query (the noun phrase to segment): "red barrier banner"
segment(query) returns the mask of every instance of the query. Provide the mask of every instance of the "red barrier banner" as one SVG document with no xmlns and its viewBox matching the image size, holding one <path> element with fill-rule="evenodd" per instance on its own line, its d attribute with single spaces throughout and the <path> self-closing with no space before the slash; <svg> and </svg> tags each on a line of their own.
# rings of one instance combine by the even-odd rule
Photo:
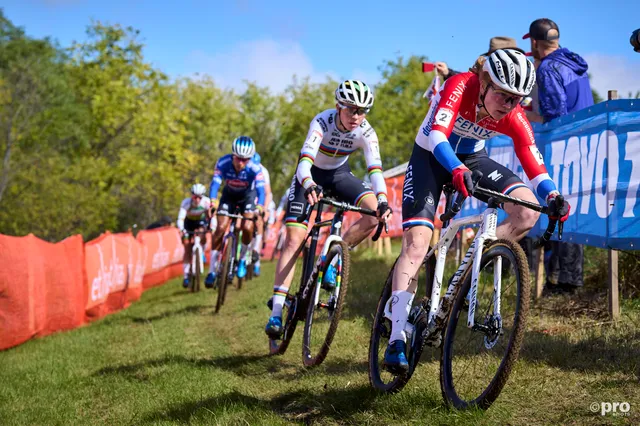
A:
<svg viewBox="0 0 640 426">
<path fill-rule="evenodd" d="M 18 345 L 35 336 L 43 336 L 56 331 L 70 329 L 80 326 L 84 320 L 83 242 L 80 235 L 72 236 L 56 244 L 45 242 L 31 234 L 23 237 L 0 236 L 0 350 Z"/>
<path fill-rule="evenodd" d="M 130 302 L 139 298 L 142 292 L 142 282 L 145 265 L 145 252 L 141 243 L 134 239 L 131 234 L 112 234 L 107 232 L 98 238 L 85 244 L 85 268 L 87 280 L 87 294 L 86 309 L 88 318 L 98 318 L 128 306 Z"/>
<path fill-rule="evenodd" d="M 143 288 L 148 288 L 162 283 L 182 273 L 182 262 L 184 254 L 184 249 L 178 229 L 173 227 L 165 227 L 151 230 L 144 230 L 139 232 L 136 238 L 144 247 L 146 252 L 145 273 L 143 280 Z"/>
</svg>

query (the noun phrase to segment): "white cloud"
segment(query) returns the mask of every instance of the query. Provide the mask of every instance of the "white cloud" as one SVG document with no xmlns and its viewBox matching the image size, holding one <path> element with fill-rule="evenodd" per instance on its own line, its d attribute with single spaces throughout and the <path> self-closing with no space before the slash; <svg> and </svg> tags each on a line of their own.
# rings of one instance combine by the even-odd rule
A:
<svg viewBox="0 0 640 426">
<path fill-rule="evenodd" d="M 589 66 L 589 73 L 591 76 L 591 85 L 603 99 L 607 98 L 608 90 L 618 90 L 619 97 L 624 98 L 628 97 L 629 92 L 636 93 L 640 88 L 640 74 L 637 72 L 640 65 L 637 61 L 633 64 L 631 60 L 622 56 L 615 56 L 596 53 L 584 55 L 584 57 Z"/>
<path fill-rule="evenodd" d="M 219 86 L 232 88 L 241 91 L 245 88 L 244 80 L 255 82 L 260 86 L 267 86 L 274 92 L 280 92 L 291 84 L 294 74 L 299 78 L 309 77 L 314 82 L 323 82 L 329 75 L 335 78 L 333 72 L 320 72 L 315 70 L 310 60 L 298 42 L 276 41 L 268 39 L 237 43 L 229 50 L 214 54 L 210 54 L 201 50 L 192 52 L 187 57 L 188 66 L 195 73 L 206 74 L 212 77 Z"/>
</svg>

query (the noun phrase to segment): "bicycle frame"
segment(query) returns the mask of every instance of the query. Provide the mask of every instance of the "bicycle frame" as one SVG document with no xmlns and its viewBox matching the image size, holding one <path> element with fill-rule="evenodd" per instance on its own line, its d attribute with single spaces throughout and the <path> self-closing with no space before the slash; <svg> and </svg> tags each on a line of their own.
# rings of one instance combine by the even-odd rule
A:
<svg viewBox="0 0 640 426">
<path fill-rule="evenodd" d="M 193 274 L 196 269 L 199 270 L 201 275 L 204 273 L 204 269 L 203 256 L 204 250 L 201 244 L 201 237 L 199 232 L 194 233 L 194 243 L 192 249 L 191 266 L 191 270 Z"/>
<path fill-rule="evenodd" d="M 428 315 L 428 325 L 427 329 L 430 334 L 443 325 L 456 295 L 460 279 L 470 266 L 472 258 L 472 276 L 471 287 L 469 291 L 469 306 L 467 322 L 467 327 L 473 328 L 477 294 L 477 286 L 483 249 L 486 241 L 493 241 L 497 239 L 496 232 L 498 217 L 497 207 L 490 206 L 482 214 L 460 219 L 452 220 L 437 243 L 427 254 L 425 260 L 437 253 L 436 264 L 430 300 L 430 307 Z M 463 226 L 481 223 L 481 225 L 461 264 L 455 273 L 442 300 L 440 296 L 447 252 L 459 229 Z M 501 264 L 494 266 L 494 292 L 495 296 L 494 315 L 499 315 L 500 311 L 501 269 Z"/>
<path fill-rule="evenodd" d="M 301 289 L 302 293 L 302 299 L 306 300 L 308 293 L 308 289 L 311 288 L 312 278 L 319 271 L 323 271 L 324 263 L 326 259 L 326 255 L 332 242 L 338 241 L 342 241 L 341 232 L 344 210 L 338 210 L 331 220 L 322 221 L 321 216 L 324 203 L 319 203 L 314 223 L 310 231 L 302 242 L 303 247 L 309 238 L 311 238 L 309 250 L 310 255 L 306 258 L 303 270 L 305 275 L 304 280 L 304 287 Z M 325 241 L 320 256 L 315 260 L 317 245 L 321 227 L 331 226 L 330 234 Z M 319 272 L 317 279 L 322 280 L 322 272 Z M 318 303 L 316 299 L 314 303 Z"/>
</svg>

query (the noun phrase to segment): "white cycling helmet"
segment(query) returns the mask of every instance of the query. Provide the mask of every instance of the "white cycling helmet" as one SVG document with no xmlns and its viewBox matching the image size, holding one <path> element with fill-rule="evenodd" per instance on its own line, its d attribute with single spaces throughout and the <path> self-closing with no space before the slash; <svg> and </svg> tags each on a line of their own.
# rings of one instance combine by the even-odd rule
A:
<svg viewBox="0 0 640 426">
<path fill-rule="evenodd" d="M 528 96 L 532 90 L 536 80 L 536 75 L 534 66 L 526 57 L 523 53 L 513 49 L 498 49 L 487 58 L 484 64 L 483 69 L 488 72 L 494 84 L 501 89 L 519 96 Z"/>
<path fill-rule="evenodd" d="M 233 155 L 237 156 L 244 159 L 251 158 L 255 154 L 256 150 L 254 141 L 250 137 L 246 136 L 241 136 L 236 138 L 232 145 L 232 151 Z"/>
<path fill-rule="evenodd" d="M 206 189 L 204 185 L 200 183 L 195 183 L 191 188 L 191 194 L 198 196 L 204 196 Z"/>
<path fill-rule="evenodd" d="M 346 80 L 339 85 L 335 92 L 336 101 L 341 104 L 346 105 L 355 106 L 359 108 L 371 108 L 374 101 L 374 96 L 372 91 L 369 86 L 362 82 L 357 80 Z"/>
</svg>

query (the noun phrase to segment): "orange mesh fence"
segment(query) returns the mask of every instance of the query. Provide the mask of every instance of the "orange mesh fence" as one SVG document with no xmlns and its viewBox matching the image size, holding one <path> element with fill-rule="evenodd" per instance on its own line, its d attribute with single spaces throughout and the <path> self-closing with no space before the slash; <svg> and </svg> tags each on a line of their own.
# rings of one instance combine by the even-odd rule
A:
<svg viewBox="0 0 640 426">
<path fill-rule="evenodd" d="M 146 289 L 160 284 L 182 273 L 182 262 L 184 251 L 179 232 L 177 228 L 169 227 L 165 227 L 147 231 L 145 230 L 139 232 L 136 238 L 145 248 L 146 252 L 145 273 L 143 281 L 143 288 Z"/>
<path fill-rule="evenodd" d="M 130 233 L 114 234 L 107 232 L 96 239 L 84 244 L 80 235 L 74 236 L 56 244 L 45 242 L 32 235 L 24 237 L 15 237 L 0 235 L 0 350 L 18 345 L 33 337 L 78 327 L 88 320 L 95 319 L 128 306 L 131 302 L 140 298 L 143 289 L 162 283 L 182 273 L 182 257 L 184 251 L 177 228 L 166 227 L 158 229 L 140 232 L 135 239 Z"/>
<path fill-rule="evenodd" d="M 76 235 L 56 244 L 45 242 L 32 235 L 21 237 L 0 236 L 0 350 L 18 345 L 35 336 L 42 336 L 57 331 L 75 328 L 82 324 L 84 319 L 83 250 L 82 236 Z"/>
<path fill-rule="evenodd" d="M 86 296 L 86 312 L 88 319 L 95 319 L 128 306 L 130 302 L 139 298 L 142 292 L 142 283 L 145 265 L 145 250 L 141 243 L 133 238 L 132 234 L 112 234 L 108 232 L 89 242 L 85 246 Z"/>
</svg>

